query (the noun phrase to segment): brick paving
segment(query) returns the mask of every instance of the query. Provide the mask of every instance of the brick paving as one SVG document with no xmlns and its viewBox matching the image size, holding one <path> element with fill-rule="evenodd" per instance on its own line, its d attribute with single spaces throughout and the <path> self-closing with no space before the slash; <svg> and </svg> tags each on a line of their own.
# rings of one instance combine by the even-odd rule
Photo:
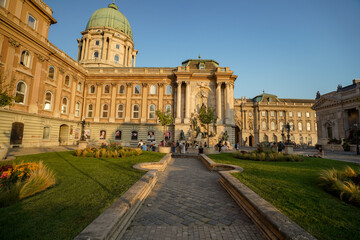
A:
<svg viewBox="0 0 360 240">
<path fill-rule="evenodd" d="M 218 182 L 219 176 L 216 172 L 209 172 L 199 160 L 190 158 L 176 158 L 172 159 L 166 170 L 159 175 L 159 180 L 139 211 L 132 223 L 122 238 L 126 240 L 131 239 L 187 239 L 191 240 L 200 239 L 265 239 L 255 225 L 245 214 Z"/>
</svg>

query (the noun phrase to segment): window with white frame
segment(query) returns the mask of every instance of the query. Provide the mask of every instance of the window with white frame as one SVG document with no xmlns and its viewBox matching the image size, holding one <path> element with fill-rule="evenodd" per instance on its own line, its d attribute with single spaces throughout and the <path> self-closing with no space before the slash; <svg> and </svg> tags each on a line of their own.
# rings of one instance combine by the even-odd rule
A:
<svg viewBox="0 0 360 240">
<path fill-rule="evenodd" d="M 104 88 L 104 92 L 105 94 L 109 94 L 110 92 L 110 85 L 105 85 Z"/>
<path fill-rule="evenodd" d="M 75 107 L 75 117 L 80 117 L 81 103 L 80 102 L 76 102 Z"/>
<path fill-rule="evenodd" d="M 155 95 L 156 93 L 156 86 L 155 85 L 151 85 L 150 88 L 150 93 L 151 95 Z"/>
<path fill-rule="evenodd" d="M 50 139 L 50 127 L 49 126 L 45 126 L 43 129 L 43 139 Z"/>
<path fill-rule="evenodd" d="M 307 131 L 311 131 L 311 123 L 309 122 L 308 121 L 306 125 Z"/>
<path fill-rule="evenodd" d="M 66 75 L 64 83 L 66 87 L 67 85 L 69 88 L 70 84 L 70 76 L 68 75 Z"/>
<path fill-rule="evenodd" d="M 155 119 L 155 114 L 156 108 L 154 104 L 151 104 L 149 107 L 149 119 Z"/>
<path fill-rule="evenodd" d="M 117 118 L 118 118 L 122 119 L 124 116 L 124 105 L 123 104 L 119 104 L 117 108 Z"/>
<path fill-rule="evenodd" d="M 265 130 L 267 129 L 266 122 L 264 120 L 262 123 L 262 129 Z"/>
<path fill-rule="evenodd" d="M 289 113 L 289 117 L 293 117 L 293 112 L 290 111 Z"/>
<path fill-rule="evenodd" d="M 55 69 L 52 65 L 51 67 L 50 65 L 48 73 L 48 79 L 49 77 L 52 81 L 55 77 Z"/>
<path fill-rule="evenodd" d="M 96 89 L 95 85 L 91 85 L 90 87 L 89 85 L 89 94 L 94 94 L 96 90 Z"/>
<path fill-rule="evenodd" d="M 116 54 L 114 57 L 114 61 L 117 65 L 119 62 L 119 55 Z"/>
<path fill-rule="evenodd" d="M 82 89 L 82 83 L 79 81 L 77 85 L 77 91 L 80 91 L 81 93 Z"/>
<path fill-rule="evenodd" d="M 27 25 L 33 29 L 36 29 L 36 25 L 37 21 L 36 18 L 29 14 L 28 17 Z"/>
<path fill-rule="evenodd" d="M 21 82 L 18 82 L 16 86 L 15 97 L 14 102 L 20 104 L 25 104 L 25 102 L 27 91 L 27 86 L 24 82 L 20 81 Z"/>
<path fill-rule="evenodd" d="M 280 111 L 279 114 L 280 117 L 283 117 L 283 111 Z"/>
<path fill-rule="evenodd" d="M 134 119 L 138 119 L 139 117 L 139 109 L 140 109 L 138 104 L 134 104 L 136 105 L 133 105 L 133 109 L 132 116 Z"/>
<path fill-rule="evenodd" d="M 0 6 L 4 8 L 6 7 L 7 0 L 0 0 Z"/>
<path fill-rule="evenodd" d="M 87 109 L 87 116 L 88 118 L 92 118 L 93 116 L 93 111 L 94 109 L 93 104 L 89 103 L 91 104 L 88 104 Z"/>
<path fill-rule="evenodd" d="M 31 57 L 30 53 L 26 50 L 25 50 L 23 51 L 22 51 L 20 59 L 20 64 L 24 66 L 29 68 L 30 66 L 31 61 Z"/>
<path fill-rule="evenodd" d="M 291 130 L 295 130 L 294 124 L 295 123 L 291 122 L 289 123 L 290 127 Z"/>
<path fill-rule="evenodd" d="M 302 122 L 298 122 L 298 130 L 301 131 L 302 131 Z"/>
<path fill-rule="evenodd" d="M 283 122 L 280 122 L 279 125 L 281 132 L 283 129 Z"/>
<path fill-rule="evenodd" d="M 134 94 L 140 94 L 141 93 L 141 89 L 140 85 L 135 85 L 134 90 Z"/>
<path fill-rule="evenodd" d="M 275 116 L 275 112 L 273 111 L 270 112 L 271 117 L 274 117 Z"/>
<path fill-rule="evenodd" d="M 63 114 L 67 114 L 68 112 L 68 99 L 69 98 L 65 97 L 62 99 L 61 112 Z"/>
<path fill-rule="evenodd" d="M 310 117 L 310 113 L 308 112 L 306 112 L 306 117 L 309 118 Z"/>
<path fill-rule="evenodd" d="M 116 49 L 120 49 L 120 45 L 118 44 L 116 44 Z"/>
<path fill-rule="evenodd" d="M 167 95 L 171 95 L 172 93 L 172 86 L 171 85 L 167 85 L 166 88 L 165 94 Z"/>
<path fill-rule="evenodd" d="M 119 94 L 125 94 L 125 86 L 123 85 L 122 84 L 119 88 Z"/>
<path fill-rule="evenodd" d="M 44 110 L 51 111 L 52 109 L 52 93 L 49 91 L 45 93 L 44 108 Z"/>
<path fill-rule="evenodd" d="M 100 52 L 96 51 L 94 53 L 94 59 L 96 59 L 96 61 L 99 57 L 99 53 Z"/>
<path fill-rule="evenodd" d="M 100 41 L 98 40 L 96 40 L 95 43 L 96 46 L 99 46 L 100 45 Z"/>
<path fill-rule="evenodd" d="M 297 115 L 300 119 L 302 117 L 302 113 L 300 112 L 298 112 Z"/>
<path fill-rule="evenodd" d="M 102 109 L 102 118 L 107 118 L 108 116 L 109 109 L 109 105 L 107 104 L 103 104 Z"/>
<path fill-rule="evenodd" d="M 271 122 L 271 124 L 270 127 L 271 125 L 271 130 L 275 130 L 275 122 Z"/>
<path fill-rule="evenodd" d="M 262 117 L 265 117 L 266 116 L 266 112 L 264 111 L 261 112 Z"/>
<path fill-rule="evenodd" d="M 169 104 L 168 103 L 165 107 L 165 113 L 169 113 L 167 112 L 171 113 L 172 111 L 172 106 Z"/>
</svg>

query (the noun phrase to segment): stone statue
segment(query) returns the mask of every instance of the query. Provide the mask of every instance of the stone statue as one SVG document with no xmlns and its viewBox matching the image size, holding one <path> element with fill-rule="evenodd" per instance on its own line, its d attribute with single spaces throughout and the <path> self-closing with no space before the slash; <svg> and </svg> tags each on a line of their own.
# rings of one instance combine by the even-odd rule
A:
<svg viewBox="0 0 360 240">
<path fill-rule="evenodd" d="M 316 95 L 316 99 L 319 99 L 321 96 L 319 91 L 317 91 Z"/>
</svg>

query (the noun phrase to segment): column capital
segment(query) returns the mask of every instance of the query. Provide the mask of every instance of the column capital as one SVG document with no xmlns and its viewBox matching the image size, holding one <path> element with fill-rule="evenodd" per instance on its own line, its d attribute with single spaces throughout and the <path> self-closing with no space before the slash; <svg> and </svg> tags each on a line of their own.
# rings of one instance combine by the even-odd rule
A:
<svg viewBox="0 0 360 240">
<path fill-rule="evenodd" d="M 113 86 L 117 86 L 117 83 L 112 82 L 111 85 Z"/>
<path fill-rule="evenodd" d="M 97 82 L 96 85 L 98 86 L 102 86 L 103 84 L 104 83 Z"/>
<path fill-rule="evenodd" d="M 216 82 L 217 87 L 221 87 L 224 82 L 218 82 L 220 81 Z"/>
<path fill-rule="evenodd" d="M 164 83 L 158 83 L 159 88 L 160 87 L 163 87 L 164 85 Z"/>
<path fill-rule="evenodd" d="M 11 38 L 10 39 L 9 37 L 8 42 L 11 44 L 9 45 L 15 48 L 19 47 L 20 46 L 20 42 L 17 41 Z"/>
<path fill-rule="evenodd" d="M 183 81 L 179 80 L 177 80 L 176 83 L 178 85 L 182 85 Z"/>
<path fill-rule="evenodd" d="M 128 87 L 130 87 L 134 84 L 132 83 L 126 83 L 127 88 Z"/>
<path fill-rule="evenodd" d="M 142 83 L 143 88 L 144 87 L 147 87 L 148 85 L 148 83 Z"/>
<path fill-rule="evenodd" d="M 189 84 L 190 86 L 190 80 L 187 80 L 183 82 L 188 86 Z"/>
</svg>

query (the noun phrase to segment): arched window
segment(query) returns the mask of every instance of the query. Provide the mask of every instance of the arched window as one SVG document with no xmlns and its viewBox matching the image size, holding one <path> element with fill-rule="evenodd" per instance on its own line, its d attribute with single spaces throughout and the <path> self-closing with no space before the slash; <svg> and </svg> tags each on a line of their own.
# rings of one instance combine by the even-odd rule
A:
<svg viewBox="0 0 360 240">
<path fill-rule="evenodd" d="M 100 52 L 96 51 L 94 53 L 94 58 L 96 61 L 99 57 L 99 53 Z"/>
<path fill-rule="evenodd" d="M 51 78 L 49 79 L 53 80 L 55 76 L 55 69 L 52 65 L 51 67 L 50 65 L 48 73 L 48 78 Z"/>
<path fill-rule="evenodd" d="M 291 130 L 295 130 L 295 127 L 293 122 L 291 122 L 289 123 L 290 127 Z"/>
<path fill-rule="evenodd" d="M 167 95 L 171 95 L 172 93 L 172 86 L 171 85 L 167 85 L 166 87 L 166 91 L 165 94 Z"/>
<path fill-rule="evenodd" d="M 311 145 L 312 145 L 312 137 L 310 135 L 308 138 L 308 144 Z"/>
<path fill-rule="evenodd" d="M 135 104 L 134 106 L 133 104 L 133 111 L 132 115 L 134 119 L 138 119 L 139 117 L 139 108 L 140 110 L 139 105 Z"/>
<path fill-rule="evenodd" d="M 80 116 L 81 104 L 80 102 L 76 102 L 75 109 L 75 117 L 79 117 Z"/>
<path fill-rule="evenodd" d="M 151 104 L 149 107 L 149 119 L 155 119 L 155 114 L 156 108 L 154 104 Z"/>
<path fill-rule="evenodd" d="M 136 131 L 132 131 L 131 136 L 131 140 L 133 140 L 137 141 L 138 139 L 138 132 Z"/>
<path fill-rule="evenodd" d="M 170 104 L 169 104 L 165 106 L 165 110 L 166 114 L 167 112 L 171 113 L 172 112 L 172 108 Z"/>
<path fill-rule="evenodd" d="M 14 102 L 20 104 L 25 104 L 26 95 L 27 91 L 27 87 L 25 83 L 21 81 L 19 82 L 18 82 L 16 87 L 15 98 Z"/>
<path fill-rule="evenodd" d="M 110 85 L 105 85 L 104 88 L 104 92 L 105 94 L 109 94 L 110 92 Z"/>
<path fill-rule="evenodd" d="M 311 131 L 311 126 L 310 122 L 307 122 L 306 126 L 307 130 L 307 131 Z"/>
<path fill-rule="evenodd" d="M 89 94 L 94 94 L 96 90 L 96 87 L 93 85 L 92 84 L 89 88 Z"/>
<path fill-rule="evenodd" d="M 266 135 L 264 135 L 263 140 L 264 142 L 268 142 L 268 136 Z"/>
<path fill-rule="evenodd" d="M 69 87 L 70 85 L 70 76 L 68 75 L 66 75 L 64 84 L 66 84 L 64 85 Z"/>
<path fill-rule="evenodd" d="M 298 130 L 301 131 L 302 131 L 302 122 L 298 122 Z"/>
<path fill-rule="evenodd" d="M 92 118 L 93 116 L 93 107 L 94 109 L 93 104 L 89 103 L 91 104 L 88 104 L 87 109 L 87 116 L 88 118 Z"/>
<path fill-rule="evenodd" d="M 0 6 L 4 8 L 6 7 L 7 0 L 0 0 Z"/>
<path fill-rule="evenodd" d="M 123 104 L 119 104 L 117 108 L 117 118 L 118 118 L 122 119 L 124 115 L 124 105 Z"/>
<path fill-rule="evenodd" d="M 283 122 L 280 122 L 279 125 L 281 132 L 283 129 Z"/>
<path fill-rule="evenodd" d="M 26 50 L 25 50 L 23 51 L 22 51 L 20 59 L 20 64 L 26 67 L 30 67 L 31 57 L 30 53 Z"/>
<path fill-rule="evenodd" d="M 134 90 L 134 94 L 140 94 L 141 92 L 141 90 L 140 85 L 135 85 Z"/>
<path fill-rule="evenodd" d="M 82 91 L 82 83 L 79 81 L 77 85 L 77 91 Z"/>
<path fill-rule="evenodd" d="M 292 135 L 291 134 L 290 140 L 293 142 L 295 142 L 295 137 Z"/>
<path fill-rule="evenodd" d="M 266 122 L 264 120 L 262 123 L 262 129 L 265 130 L 267 129 Z"/>
<path fill-rule="evenodd" d="M 109 109 L 109 105 L 107 104 L 103 104 L 102 109 L 102 118 L 107 118 L 108 116 Z"/>
<path fill-rule="evenodd" d="M 300 144 L 303 144 L 304 143 L 303 138 L 303 136 L 300 136 Z"/>
<path fill-rule="evenodd" d="M 119 55 L 116 54 L 114 57 L 114 61 L 117 65 L 119 62 Z"/>
<path fill-rule="evenodd" d="M 68 112 L 68 100 L 65 96 L 62 100 L 61 111 L 62 114 L 67 114 Z"/>
<path fill-rule="evenodd" d="M 271 130 L 275 130 L 275 122 L 271 122 Z"/>
<path fill-rule="evenodd" d="M 155 85 L 151 85 L 150 88 L 150 93 L 151 95 L 155 95 L 156 93 L 156 86 Z"/>
<path fill-rule="evenodd" d="M 277 142 L 277 136 L 275 135 L 273 135 L 272 141 L 275 142 Z"/>
<path fill-rule="evenodd" d="M 44 110 L 51 111 L 52 109 L 52 93 L 48 91 L 48 92 L 45 93 L 44 108 Z"/>
<path fill-rule="evenodd" d="M 119 88 L 119 93 L 121 94 L 125 94 L 125 86 L 123 85 L 122 84 Z"/>
</svg>

